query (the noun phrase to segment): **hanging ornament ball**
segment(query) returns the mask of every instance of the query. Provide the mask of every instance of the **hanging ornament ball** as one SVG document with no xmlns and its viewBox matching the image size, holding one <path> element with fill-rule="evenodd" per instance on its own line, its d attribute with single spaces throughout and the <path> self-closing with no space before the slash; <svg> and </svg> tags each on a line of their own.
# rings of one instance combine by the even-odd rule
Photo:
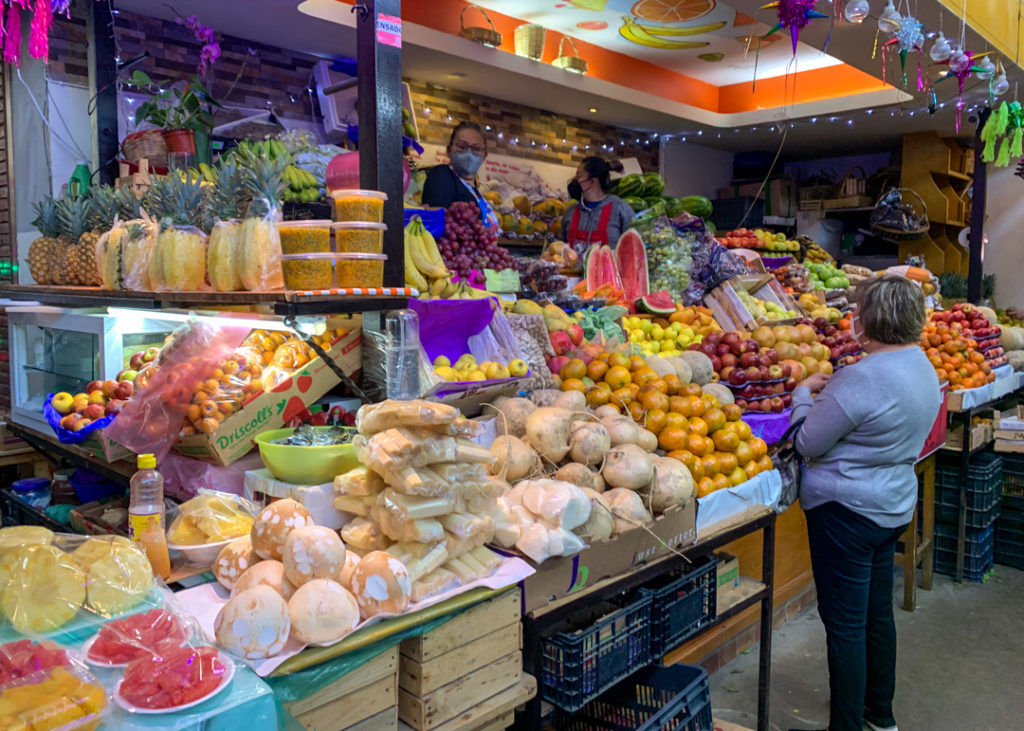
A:
<svg viewBox="0 0 1024 731">
<path fill-rule="evenodd" d="M 844 18 L 849 22 L 858 24 L 863 22 L 870 12 L 870 8 L 868 0 L 848 0 L 844 8 Z"/>
<path fill-rule="evenodd" d="M 952 73 L 957 74 L 964 72 L 970 67 L 971 63 L 970 57 L 960 49 L 955 49 L 949 59 L 949 68 Z"/>
<path fill-rule="evenodd" d="M 900 52 L 908 52 L 918 45 L 918 38 L 924 39 L 921 33 L 922 24 L 913 17 L 908 15 L 900 18 L 898 28 L 895 32 L 894 36 L 897 40 Z"/>
<path fill-rule="evenodd" d="M 952 54 L 953 50 L 948 41 L 940 31 L 931 48 L 929 55 L 933 62 L 940 63 L 949 59 Z"/>
<path fill-rule="evenodd" d="M 1006 77 L 1005 73 L 1000 73 L 995 79 L 992 84 L 992 93 L 997 96 L 1007 93 L 1009 89 L 1009 83 Z"/>
<path fill-rule="evenodd" d="M 889 34 L 895 33 L 900 27 L 901 16 L 896 10 L 893 4 L 892 0 L 888 0 L 886 5 L 879 17 L 878 22 L 879 31 Z"/>
<path fill-rule="evenodd" d="M 979 79 L 986 80 L 992 77 L 996 69 L 995 65 L 987 55 L 973 65 L 984 70 L 982 71 L 976 71 L 975 74 Z"/>
</svg>

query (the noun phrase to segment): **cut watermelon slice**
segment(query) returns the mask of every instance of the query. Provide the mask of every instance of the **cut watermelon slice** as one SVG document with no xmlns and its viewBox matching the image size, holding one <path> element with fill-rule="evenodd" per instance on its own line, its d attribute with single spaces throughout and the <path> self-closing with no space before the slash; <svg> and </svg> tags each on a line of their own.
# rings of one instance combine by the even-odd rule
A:
<svg viewBox="0 0 1024 731">
<path fill-rule="evenodd" d="M 593 291 L 605 284 L 611 284 L 615 287 L 621 289 L 622 283 L 614 255 L 608 246 L 592 247 L 587 262 L 587 291 Z"/>
<path fill-rule="evenodd" d="M 639 311 L 655 315 L 670 315 L 676 311 L 675 303 L 670 293 L 666 290 L 661 290 L 644 296 L 636 300 L 635 305 Z"/>
<path fill-rule="evenodd" d="M 645 296 L 649 293 L 648 266 L 644 243 L 639 233 L 634 229 L 629 229 L 619 238 L 615 251 L 615 257 L 626 298 L 630 300 L 635 300 Z"/>
</svg>

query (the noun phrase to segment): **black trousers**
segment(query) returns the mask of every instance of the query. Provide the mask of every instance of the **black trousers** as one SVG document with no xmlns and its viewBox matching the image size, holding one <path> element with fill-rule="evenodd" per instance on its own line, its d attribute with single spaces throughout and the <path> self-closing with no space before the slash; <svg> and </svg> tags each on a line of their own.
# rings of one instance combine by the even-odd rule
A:
<svg viewBox="0 0 1024 731">
<path fill-rule="evenodd" d="M 906 528 L 885 528 L 833 501 L 806 511 L 811 558 L 820 616 L 826 629 L 830 695 L 830 731 L 861 731 L 865 719 L 883 727 L 895 725 L 892 706 L 895 688 L 896 636 L 893 613 L 894 544 Z"/>
</svg>

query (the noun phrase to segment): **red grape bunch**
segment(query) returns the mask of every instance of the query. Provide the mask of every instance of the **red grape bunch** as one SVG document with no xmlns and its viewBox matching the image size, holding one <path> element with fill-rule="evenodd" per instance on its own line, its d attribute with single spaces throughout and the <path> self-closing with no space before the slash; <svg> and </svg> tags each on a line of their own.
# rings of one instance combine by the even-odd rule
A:
<svg viewBox="0 0 1024 731">
<path fill-rule="evenodd" d="M 446 213 L 446 226 L 444 236 L 437 241 L 438 247 L 447 267 L 463 278 L 469 278 L 471 270 L 489 268 L 499 271 L 507 268 L 519 269 L 518 261 L 504 248 L 498 245 L 497 231 L 488 227 L 481 221 L 479 209 L 475 203 L 467 202 L 454 202 Z"/>
</svg>

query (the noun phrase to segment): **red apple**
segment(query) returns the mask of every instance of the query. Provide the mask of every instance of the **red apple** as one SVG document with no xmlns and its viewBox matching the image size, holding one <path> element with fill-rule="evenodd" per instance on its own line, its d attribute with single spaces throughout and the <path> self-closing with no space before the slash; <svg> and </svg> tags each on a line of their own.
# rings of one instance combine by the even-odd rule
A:
<svg viewBox="0 0 1024 731">
<path fill-rule="evenodd" d="M 757 367 L 758 356 L 753 353 L 744 352 L 739 357 L 739 365 L 744 368 Z"/>
<path fill-rule="evenodd" d="M 761 378 L 761 373 L 759 368 L 755 366 L 751 366 L 746 369 L 746 373 L 749 381 L 759 381 Z"/>
<path fill-rule="evenodd" d="M 717 356 L 713 356 L 710 358 L 713 368 L 714 372 L 717 373 L 721 370 L 722 366 L 721 359 Z"/>
<path fill-rule="evenodd" d="M 788 393 L 784 393 L 781 398 L 782 398 L 784 408 L 790 408 L 792 404 L 792 394 Z"/>
<path fill-rule="evenodd" d="M 112 397 L 118 386 L 118 382 L 114 380 L 105 380 L 102 385 L 102 392 L 104 396 L 108 398 L 108 399 Z"/>
<path fill-rule="evenodd" d="M 721 335 L 718 333 L 710 333 L 704 337 L 703 342 L 717 347 L 721 341 Z"/>
<path fill-rule="evenodd" d="M 721 337 L 721 342 L 730 345 L 735 342 L 739 342 L 743 339 L 740 333 L 734 331 L 730 331 L 725 333 Z"/>
<path fill-rule="evenodd" d="M 789 376 L 783 384 L 785 391 L 790 392 L 794 390 L 797 385 L 797 381 L 793 378 Z"/>
<path fill-rule="evenodd" d="M 781 397 L 776 396 L 771 399 L 771 403 L 772 411 L 777 412 L 775 413 L 781 412 L 784 408 L 784 403 Z"/>
<path fill-rule="evenodd" d="M 92 420 L 87 418 L 81 418 L 72 425 L 72 431 L 77 432 L 83 429 L 87 426 L 92 423 Z"/>
<path fill-rule="evenodd" d="M 86 387 L 85 392 L 88 394 L 98 391 L 102 392 L 103 383 L 102 381 L 94 380 L 95 381 L 90 381 Z"/>
<path fill-rule="evenodd" d="M 143 350 L 132 354 L 129 360 L 129 368 L 136 371 L 142 367 L 145 363 Z M 119 375 L 119 381 L 120 379 L 120 373 Z"/>
<path fill-rule="evenodd" d="M 765 365 L 758 366 L 758 369 L 761 382 L 770 380 L 770 376 L 769 367 Z"/>
<path fill-rule="evenodd" d="M 137 374 L 137 370 L 131 369 L 127 369 L 120 371 L 117 375 L 116 380 L 119 382 L 133 382 Z"/>
<path fill-rule="evenodd" d="M 784 364 L 780 366 L 782 372 L 781 375 L 784 378 L 789 378 L 792 374 L 792 368 L 789 364 Z"/>
<path fill-rule="evenodd" d="M 770 361 L 770 364 L 779 364 L 779 356 L 777 352 L 773 349 L 769 349 L 767 355 Z"/>
<path fill-rule="evenodd" d="M 119 414 L 125 403 L 124 400 L 115 398 L 109 401 L 106 405 L 104 410 L 106 415 Z"/>
<path fill-rule="evenodd" d="M 745 350 L 748 352 L 757 353 L 760 347 L 758 342 L 753 339 L 748 339 L 745 343 Z"/>
<path fill-rule="evenodd" d="M 716 348 L 716 355 L 720 356 L 728 353 L 732 352 L 729 344 L 724 343 L 720 343 Z"/>
<path fill-rule="evenodd" d="M 744 399 L 740 398 L 735 400 L 735 404 L 741 408 L 745 410 L 749 408 L 748 402 Z"/>
<path fill-rule="evenodd" d="M 780 395 L 780 394 L 784 393 L 784 383 L 780 382 L 772 384 L 772 393 L 776 395 Z"/>
<path fill-rule="evenodd" d="M 81 414 L 75 412 L 71 412 L 62 418 L 59 423 L 60 426 L 66 429 L 73 430 L 74 424 L 82 418 Z"/>
<path fill-rule="evenodd" d="M 748 378 L 747 374 L 743 369 L 737 368 L 733 368 L 730 372 L 727 378 L 729 383 L 736 386 L 741 386 L 748 382 Z"/>
<path fill-rule="evenodd" d="M 710 358 L 711 357 L 717 355 L 717 345 L 710 343 L 706 342 L 702 342 L 701 345 L 700 350 L 706 355 Z"/>
<path fill-rule="evenodd" d="M 102 418 L 105 413 L 105 405 L 96 403 L 92 403 L 86 407 L 82 414 L 85 418 L 93 421 L 97 419 Z"/>
<path fill-rule="evenodd" d="M 741 341 L 735 341 L 729 346 L 732 353 L 739 355 L 746 351 L 745 344 Z"/>
<path fill-rule="evenodd" d="M 737 356 L 730 352 L 730 353 L 725 354 L 720 357 L 721 361 L 723 367 L 732 367 L 738 365 L 738 360 Z"/>
<path fill-rule="evenodd" d="M 114 393 L 114 397 L 120 400 L 125 400 L 131 398 L 134 392 L 134 384 L 130 381 L 123 381 L 118 383 Z"/>
<path fill-rule="evenodd" d="M 152 362 L 158 355 L 160 351 L 160 348 L 154 347 L 150 347 L 144 352 L 143 357 L 143 362 Z"/>
<path fill-rule="evenodd" d="M 769 375 L 771 379 L 776 380 L 783 378 L 783 371 L 781 366 L 774 364 L 769 366 Z"/>
</svg>

